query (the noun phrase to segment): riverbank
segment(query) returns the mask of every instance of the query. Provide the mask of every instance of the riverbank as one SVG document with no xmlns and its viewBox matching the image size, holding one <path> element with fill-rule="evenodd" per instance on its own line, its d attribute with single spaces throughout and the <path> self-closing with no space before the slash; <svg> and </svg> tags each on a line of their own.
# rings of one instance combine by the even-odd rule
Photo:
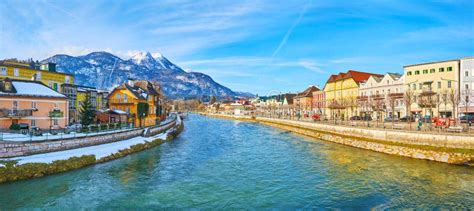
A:
<svg viewBox="0 0 474 211">
<path fill-rule="evenodd" d="M 296 121 L 258 117 L 242 116 L 236 116 L 219 114 L 199 113 L 207 116 L 221 118 L 256 122 L 289 131 L 326 141 L 388 154 L 426 160 L 462 165 L 474 166 L 474 137 L 451 135 L 440 135 L 422 134 L 414 132 L 394 131 L 375 129 L 359 128 Z"/>
<path fill-rule="evenodd" d="M 177 118 L 175 126 L 158 135 L 147 137 L 135 137 L 130 139 L 104 144 L 53 152 L 0 160 L 0 183 L 10 182 L 41 177 L 73 170 L 116 159 L 151 148 L 172 140 L 182 132 L 184 125 L 180 118 Z"/>
</svg>

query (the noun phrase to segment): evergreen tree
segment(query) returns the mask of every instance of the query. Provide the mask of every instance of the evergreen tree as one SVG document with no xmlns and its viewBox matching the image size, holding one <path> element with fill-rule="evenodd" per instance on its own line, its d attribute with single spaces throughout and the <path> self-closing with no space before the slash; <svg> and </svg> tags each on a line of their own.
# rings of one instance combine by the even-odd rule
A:
<svg viewBox="0 0 474 211">
<path fill-rule="evenodd" d="M 79 112 L 80 121 L 83 126 L 87 126 L 93 123 L 94 119 L 96 114 L 89 96 L 87 96 L 80 109 Z"/>
<path fill-rule="evenodd" d="M 211 105 L 215 103 L 217 101 L 215 96 L 212 96 L 209 103 Z"/>
</svg>

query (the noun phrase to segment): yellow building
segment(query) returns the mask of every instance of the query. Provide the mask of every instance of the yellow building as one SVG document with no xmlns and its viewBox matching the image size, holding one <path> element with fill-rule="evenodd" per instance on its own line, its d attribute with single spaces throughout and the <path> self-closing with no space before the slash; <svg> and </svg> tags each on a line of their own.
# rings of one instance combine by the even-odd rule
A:
<svg viewBox="0 0 474 211">
<path fill-rule="evenodd" d="M 444 116 L 449 117 L 453 116 L 453 102 L 449 99 L 453 96 L 457 97 L 459 94 L 459 78 L 460 60 L 451 60 L 425 63 L 409 65 L 404 66 L 405 84 L 406 89 L 413 94 L 413 102 L 410 107 L 411 114 L 419 114 L 423 116 Z"/>
<path fill-rule="evenodd" d="M 357 100 L 360 83 L 366 81 L 371 75 L 378 76 L 383 76 L 381 75 L 375 74 L 350 70 L 346 73 L 340 73 L 337 75 L 331 75 L 326 84 L 324 89 L 326 100 L 326 107 L 325 114 L 328 118 L 333 119 L 341 119 L 346 120 L 353 116 L 358 115 L 357 110 Z"/>
<path fill-rule="evenodd" d="M 110 94 L 108 99 L 109 105 L 111 110 L 118 110 L 125 111 L 129 116 L 129 123 L 132 123 L 136 126 L 152 126 L 157 124 L 161 120 L 162 108 L 161 109 L 162 101 L 162 96 L 159 85 L 153 83 L 145 80 L 139 81 L 130 81 L 115 88 Z"/>
<path fill-rule="evenodd" d="M 32 80 L 39 81 L 56 91 L 62 92 L 61 87 L 64 84 L 74 84 L 74 76 L 71 74 L 56 72 L 56 65 L 53 63 L 46 63 L 40 65 L 34 62 L 28 63 L 13 59 L 11 60 L 6 60 L 0 61 L 0 78 L 7 78 L 25 80 Z"/>
</svg>

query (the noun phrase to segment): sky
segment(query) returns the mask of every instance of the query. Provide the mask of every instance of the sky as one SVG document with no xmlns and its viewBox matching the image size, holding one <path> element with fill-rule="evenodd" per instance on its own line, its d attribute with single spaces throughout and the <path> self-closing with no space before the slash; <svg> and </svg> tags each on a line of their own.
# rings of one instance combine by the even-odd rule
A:
<svg viewBox="0 0 474 211">
<path fill-rule="evenodd" d="M 364 1 L 328 0 L 294 0 L 290 1 L 268 0 L 209 1 L 177 0 L 146 1 L 106 0 L 59 1 L 39 0 L 3 0 L 0 6 L 0 58 L 43 59 L 57 54 L 82 55 L 95 51 L 107 51 L 126 59 L 141 51 L 160 53 L 185 70 L 206 73 L 219 83 L 232 89 L 262 95 L 302 91 L 310 85 L 323 87 L 330 75 L 349 70 L 356 70 L 377 73 L 395 72 L 402 73 L 404 65 L 470 56 L 474 56 L 474 0 L 468 0 L 376 0 Z"/>
</svg>

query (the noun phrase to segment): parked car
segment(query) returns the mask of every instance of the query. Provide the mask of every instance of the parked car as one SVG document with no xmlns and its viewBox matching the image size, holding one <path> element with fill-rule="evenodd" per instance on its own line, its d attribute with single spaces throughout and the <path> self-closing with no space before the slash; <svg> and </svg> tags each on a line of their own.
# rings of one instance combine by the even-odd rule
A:
<svg viewBox="0 0 474 211">
<path fill-rule="evenodd" d="M 353 116 L 349 119 L 353 121 L 358 120 L 362 120 L 363 118 L 359 116 Z"/>
<path fill-rule="evenodd" d="M 395 117 L 396 118 L 392 117 L 388 116 L 390 117 L 387 117 L 383 120 L 386 122 L 395 122 L 399 121 L 399 119 Z"/>
<path fill-rule="evenodd" d="M 421 118 L 421 121 L 424 123 L 432 123 L 432 118 L 429 116 L 425 116 Z"/>
<path fill-rule="evenodd" d="M 416 120 L 411 116 L 405 116 L 401 118 L 400 117 L 399 121 L 404 122 L 413 122 Z"/>
<path fill-rule="evenodd" d="M 474 122 L 474 115 L 465 115 L 461 117 L 460 118 L 461 123 L 463 123 Z"/>
</svg>

